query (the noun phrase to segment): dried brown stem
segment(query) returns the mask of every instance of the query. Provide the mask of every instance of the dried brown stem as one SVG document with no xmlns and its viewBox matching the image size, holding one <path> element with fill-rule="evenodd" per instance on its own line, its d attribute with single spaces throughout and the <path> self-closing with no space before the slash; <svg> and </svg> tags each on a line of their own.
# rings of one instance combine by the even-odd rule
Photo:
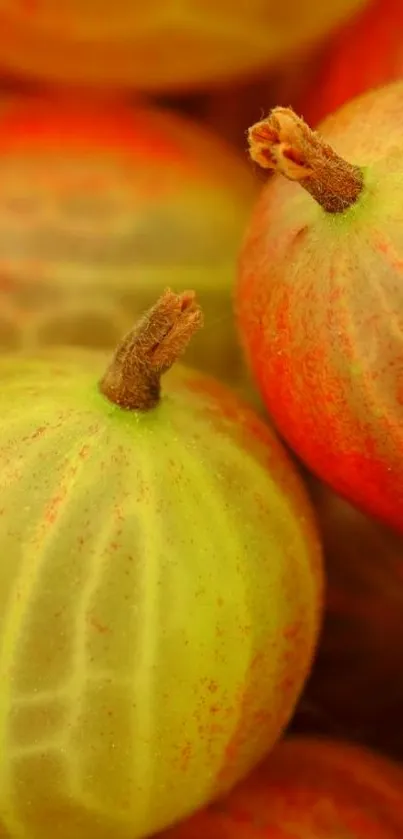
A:
<svg viewBox="0 0 403 839">
<path fill-rule="evenodd" d="M 342 213 L 355 203 L 363 188 L 363 176 L 360 168 L 349 163 L 342 158 L 315 132 L 289 108 L 276 107 L 267 118 L 253 125 L 248 132 L 249 148 L 251 158 L 264 168 L 271 169 L 294 181 L 298 181 L 328 213 Z"/>
<path fill-rule="evenodd" d="M 193 334 L 202 326 L 203 320 L 202 310 L 196 301 L 194 292 L 190 291 L 177 294 L 168 289 L 162 295 L 154 306 L 142 317 L 134 328 L 122 341 L 115 352 L 113 359 L 100 384 L 100 390 L 110 401 L 127 410 L 147 411 L 156 406 L 160 398 L 160 378 L 169 369 L 185 350 Z"/>
</svg>

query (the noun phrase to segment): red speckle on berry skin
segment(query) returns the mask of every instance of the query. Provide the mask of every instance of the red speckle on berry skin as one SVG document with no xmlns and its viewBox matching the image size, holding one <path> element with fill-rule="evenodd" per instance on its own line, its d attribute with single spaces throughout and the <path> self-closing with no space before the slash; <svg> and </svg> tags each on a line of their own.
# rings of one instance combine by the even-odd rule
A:
<svg viewBox="0 0 403 839">
<path fill-rule="evenodd" d="M 99 634 L 106 634 L 110 632 L 110 628 L 106 625 L 102 623 L 93 615 L 89 615 L 88 618 L 88 622 L 92 628 L 96 630 Z"/>
</svg>

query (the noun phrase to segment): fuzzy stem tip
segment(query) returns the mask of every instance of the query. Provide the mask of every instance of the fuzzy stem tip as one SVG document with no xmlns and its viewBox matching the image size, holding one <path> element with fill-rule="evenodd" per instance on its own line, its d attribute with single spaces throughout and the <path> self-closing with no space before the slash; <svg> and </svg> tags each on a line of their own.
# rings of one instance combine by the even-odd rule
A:
<svg viewBox="0 0 403 839">
<path fill-rule="evenodd" d="M 262 167 L 280 173 L 288 179 L 297 182 L 329 213 L 342 213 L 356 202 L 363 188 L 363 175 L 360 168 L 347 162 L 340 156 L 290 108 L 276 107 L 265 119 L 254 124 L 248 131 L 249 152 L 252 159 Z"/>
<path fill-rule="evenodd" d="M 102 379 L 99 386 L 102 393 L 112 402 L 127 410 L 147 411 L 155 407 L 160 399 L 161 377 L 177 360 L 185 350 L 194 333 L 203 325 L 203 313 L 192 290 L 177 294 L 167 289 L 152 308 L 142 317 L 133 329 L 125 336 L 115 352 L 110 365 Z"/>
</svg>

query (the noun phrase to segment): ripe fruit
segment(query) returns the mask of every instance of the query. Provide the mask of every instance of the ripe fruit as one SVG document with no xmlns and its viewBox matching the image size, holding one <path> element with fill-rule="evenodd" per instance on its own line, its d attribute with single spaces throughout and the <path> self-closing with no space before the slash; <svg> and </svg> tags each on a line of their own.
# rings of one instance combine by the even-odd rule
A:
<svg viewBox="0 0 403 839">
<path fill-rule="evenodd" d="M 328 732 L 354 738 L 403 756 L 403 738 L 400 733 L 403 702 L 403 684 L 401 640 L 403 633 L 403 538 L 360 513 L 316 481 L 311 488 L 322 531 L 326 563 L 327 594 L 325 619 L 316 663 L 300 707 L 299 722 L 311 726 L 318 724 Z"/>
<path fill-rule="evenodd" d="M 268 118 L 250 129 L 251 155 L 263 165 L 279 171 L 267 184 L 253 216 L 241 257 L 237 304 L 238 319 L 248 357 L 268 409 L 283 436 L 309 468 L 354 504 L 403 532 L 403 247 L 402 139 L 400 118 L 403 113 L 403 83 L 396 83 L 352 101 L 323 125 L 323 141 L 288 109 L 276 108 Z"/>
<path fill-rule="evenodd" d="M 397 765 L 366 750 L 343 743 L 301 737 L 289 739 L 279 744 L 266 762 L 225 799 L 164 834 L 161 839 L 258 839 L 401 839 L 403 828 L 403 771 Z"/>
<path fill-rule="evenodd" d="M 35 97 L 6 100 L 0 113 L 0 344 L 5 349 L 21 347 L 31 351 L 41 345 L 59 343 L 87 344 L 96 347 L 112 347 L 137 316 L 169 285 L 195 286 L 205 310 L 206 326 L 204 335 L 197 336 L 189 354 L 194 363 L 234 381 L 241 381 L 240 351 L 232 322 L 231 291 L 238 242 L 255 194 L 254 182 L 246 168 L 226 145 L 207 132 L 173 114 L 157 110 L 110 105 L 108 110 L 87 101 Z"/>
<path fill-rule="evenodd" d="M 4 356 L 0 361 L 2 400 L 0 425 L 0 828 L 14 839 L 138 839 L 170 824 L 231 787 L 272 746 L 291 715 L 310 663 L 317 634 L 321 601 L 321 554 L 310 504 L 303 486 L 281 444 L 251 411 L 216 382 L 182 367 L 167 374 L 165 397 L 159 402 L 159 381 L 200 324 L 201 315 L 192 295 L 167 293 L 122 342 L 98 389 L 95 357 L 51 360 Z"/>
<path fill-rule="evenodd" d="M 403 5 L 401 0 L 372 0 L 363 9 L 334 35 L 325 46 L 323 56 L 317 66 L 317 71 L 304 93 L 301 109 L 305 119 L 309 122 L 315 124 L 353 98 L 372 88 L 403 78 Z"/>
<path fill-rule="evenodd" d="M 63 5 L 57 0 L 45 0 L 15 4 L 15 0 L 3 0 L 0 11 L 0 63 L 11 70 L 26 75 L 42 76 L 52 81 L 69 82 L 119 87 L 124 86 L 157 91 L 203 85 L 252 71 L 321 36 L 363 4 L 366 0 L 335 0 L 319 5 L 313 0 L 284 0 L 280 6 L 276 0 L 251 0 L 236 4 L 221 0 L 215 3 L 184 0 L 179 3 L 167 3 L 163 0 L 142 6 L 129 0 L 115 0 L 112 17 L 109 0 L 98 0 L 95 4 L 89 0 L 64 0 Z"/>
</svg>

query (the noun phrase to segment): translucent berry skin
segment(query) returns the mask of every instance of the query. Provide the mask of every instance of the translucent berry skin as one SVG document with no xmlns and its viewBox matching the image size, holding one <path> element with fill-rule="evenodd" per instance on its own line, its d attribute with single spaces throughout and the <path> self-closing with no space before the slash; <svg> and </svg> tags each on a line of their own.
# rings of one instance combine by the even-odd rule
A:
<svg viewBox="0 0 403 839">
<path fill-rule="evenodd" d="M 1 358 L 2 397 L 0 428 L 0 827 L 12 839 L 137 839 L 163 828 L 227 790 L 271 748 L 288 721 L 299 696 L 312 659 L 320 621 L 322 594 L 321 554 L 312 509 L 300 479 L 278 439 L 245 406 L 215 382 L 180 367 L 164 376 L 164 395 L 158 407 L 146 413 L 122 411 L 102 397 L 96 384 L 105 364 L 94 356 L 70 359 L 55 354 L 47 359 Z"/>
<path fill-rule="evenodd" d="M 403 773 L 401 767 L 367 750 L 350 744 L 323 739 L 295 737 L 279 744 L 265 763 L 234 790 L 228 797 L 175 828 L 164 833 L 162 839 L 288 839 L 380 839 L 399 839 L 403 829 Z"/>
<path fill-rule="evenodd" d="M 320 133 L 342 158 L 363 168 L 364 188 L 356 203 L 342 213 L 327 213 L 300 185 L 275 175 L 264 188 L 252 218 L 240 258 L 236 305 L 238 321 L 246 354 L 267 407 L 282 435 L 311 470 L 357 507 L 403 532 L 403 242 L 402 143 L 403 83 L 397 83 L 369 93 L 349 103 L 322 124 Z"/>
<path fill-rule="evenodd" d="M 52 95 L 5 98 L 0 106 L 0 350 L 19 349 L 34 351 L 39 347 L 63 344 L 111 349 L 140 313 L 150 306 L 166 286 L 195 288 L 205 313 L 206 329 L 190 344 L 189 362 L 235 383 L 242 382 L 242 364 L 232 318 L 231 295 L 239 241 L 256 194 L 252 175 L 231 147 L 205 129 L 173 113 L 148 107 L 128 105 Z"/>
<path fill-rule="evenodd" d="M 285 56 L 321 37 L 363 5 L 366 0 L 335 0 L 319 6 L 315 0 L 286 0 L 280 5 L 274 0 L 240 0 L 235 4 L 226 0 L 183 0 L 179 3 L 168 3 L 164 0 L 151 0 L 149 4 L 135 3 L 130 0 L 115 0 L 112 17 L 109 0 L 65 0 L 62 7 L 57 0 L 28 0 L 16 3 L 12 0 L 3 0 L 0 10 L 0 66 L 24 76 L 38 77 L 53 82 L 121 89 L 126 88 L 158 92 L 204 86 L 234 78 L 280 60 Z"/>
</svg>

